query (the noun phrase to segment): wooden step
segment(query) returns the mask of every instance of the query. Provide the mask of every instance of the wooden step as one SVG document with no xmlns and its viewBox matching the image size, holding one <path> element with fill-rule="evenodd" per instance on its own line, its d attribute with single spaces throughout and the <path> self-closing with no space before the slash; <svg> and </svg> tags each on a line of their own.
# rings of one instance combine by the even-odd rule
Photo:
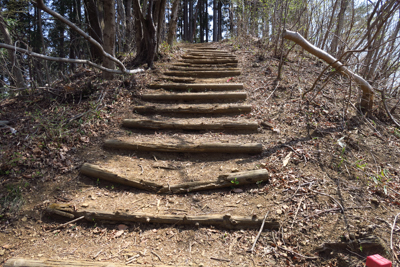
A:
<svg viewBox="0 0 400 267">
<path fill-rule="evenodd" d="M 213 48 L 197 48 L 193 49 L 185 49 L 186 52 L 206 52 L 223 53 L 229 53 L 228 51 L 224 50 L 220 50 Z"/>
<path fill-rule="evenodd" d="M 186 56 L 208 56 L 225 57 L 234 57 L 234 55 L 226 53 L 218 53 L 202 52 L 189 52 L 184 55 Z"/>
<path fill-rule="evenodd" d="M 147 94 L 149 93 L 142 94 L 141 98 L 146 101 L 165 101 L 182 100 L 187 101 L 202 100 L 200 101 L 209 100 L 245 100 L 247 97 L 247 93 L 242 91 L 237 91 L 235 92 L 212 92 L 190 93 L 153 93 Z"/>
<path fill-rule="evenodd" d="M 185 63 L 196 64 L 217 64 L 234 63 L 238 63 L 238 60 L 236 59 L 185 59 L 181 62 Z"/>
<path fill-rule="evenodd" d="M 178 83 L 190 83 L 195 82 L 196 79 L 195 78 L 185 77 L 181 77 L 165 76 L 161 76 L 163 77 L 159 77 L 164 80 L 173 82 Z"/>
<path fill-rule="evenodd" d="M 163 74 L 167 76 L 182 77 L 187 77 L 206 78 L 216 78 L 227 77 L 238 76 L 242 73 L 239 71 L 223 71 L 218 70 L 214 71 L 167 71 L 163 73 Z"/>
<path fill-rule="evenodd" d="M 236 59 L 236 57 L 234 56 L 229 55 L 221 57 L 216 54 L 206 54 L 204 55 L 182 55 L 181 58 L 184 59 L 214 59 L 212 60 L 221 59 L 221 60 L 228 59 Z"/>
<path fill-rule="evenodd" d="M 231 104 L 196 104 L 186 105 L 180 104 L 182 105 L 157 105 L 137 106 L 133 108 L 133 111 L 141 114 L 148 113 L 170 113 L 193 114 L 227 114 L 232 113 L 236 114 L 251 113 L 251 105 Z"/>
<path fill-rule="evenodd" d="M 205 68 L 215 68 L 217 69 L 222 68 L 226 68 L 231 67 L 236 68 L 238 65 L 238 63 L 234 63 L 216 64 L 194 64 L 179 62 L 175 63 L 173 63 L 170 65 L 175 66 L 188 67 Z"/>
<path fill-rule="evenodd" d="M 196 92 L 199 91 L 205 91 L 209 90 L 216 91 L 225 91 L 242 90 L 243 88 L 243 84 L 239 83 L 235 83 L 215 84 L 206 84 L 208 83 L 201 84 L 176 84 L 172 83 L 170 84 L 153 84 L 149 85 L 150 90 L 151 89 L 163 89 L 167 90 L 186 91 Z"/>
<path fill-rule="evenodd" d="M 182 153 L 245 153 L 254 154 L 262 152 L 262 144 L 260 143 L 236 144 L 232 143 L 203 143 L 199 144 L 183 143 L 176 144 L 156 143 L 143 142 L 131 141 L 126 141 L 114 139 L 105 140 L 104 147 L 110 149 L 117 149 L 137 151 L 177 152 Z"/>
<path fill-rule="evenodd" d="M 186 130 L 206 130 L 227 131 L 225 130 L 234 131 L 257 131 L 258 127 L 258 122 L 236 121 L 227 121 L 201 122 L 196 123 L 189 120 L 178 120 L 166 121 L 146 119 L 123 119 L 122 126 L 130 128 L 152 129 L 154 130 L 163 129 Z"/>
<path fill-rule="evenodd" d="M 169 70 L 180 71 L 241 71 L 241 69 L 237 68 L 211 68 L 213 67 L 208 68 L 196 66 L 197 67 L 189 67 L 173 66 L 169 68 Z"/>
</svg>

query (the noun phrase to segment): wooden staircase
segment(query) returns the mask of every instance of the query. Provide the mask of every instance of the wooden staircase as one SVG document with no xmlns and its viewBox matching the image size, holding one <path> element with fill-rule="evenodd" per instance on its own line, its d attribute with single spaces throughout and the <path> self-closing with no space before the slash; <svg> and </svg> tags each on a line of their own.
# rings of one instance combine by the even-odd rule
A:
<svg viewBox="0 0 400 267">
<path fill-rule="evenodd" d="M 235 76 L 239 76 L 238 60 L 227 51 L 218 50 L 208 45 L 201 45 L 187 50 L 179 62 L 171 65 L 171 69 L 163 74 L 179 82 L 181 77 L 191 79 L 191 83 L 173 82 L 175 83 L 163 82 L 152 84 L 143 92 L 140 105 L 133 106 L 133 115 L 122 121 L 122 128 L 134 131 L 133 135 L 111 138 L 104 142 L 104 147 L 114 158 L 123 157 L 137 153 L 144 156 L 139 160 L 154 160 L 153 169 L 161 155 L 168 155 L 169 159 L 146 176 L 142 165 L 137 165 L 142 169 L 133 176 L 126 175 L 132 168 L 132 158 L 125 159 L 125 164 L 113 171 L 108 169 L 106 162 L 86 163 L 81 167 L 81 174 L 99 180 L 105 180 L 126 185 L 155 194 L 178 194 L 217 189 L 258 183 L 270 179 L 266 169 L 249 169 L 249 165 L 234 163 L 236 167 L 226 173 L 216 174 L 222 170 L 223 159 L 235 157 L 243 160 L 263 152 L 263 144 L 252 141 L 251 134 L 256 134 L 258 130 L 258 122 L 245 119 L 244 114 L 251 112 L 251 106 L 246 104 L 247 94 L 241 83 L 230 82 Z M 132 222 L 142 222 L 205 225 L 215 225 L 229 229 L 258 228 L 265 223 L 265 228 L 276 229 L 280 224 L 273 220 L 268 221 L 249 213 L 235 218 L 229 214 L 219 215 L 214 214 L 199 216 L 195 214 L 175 217 L 168 214 L 153 216 L 155 214 L 119 213 L 90 211 L 88 219 L 120 221 L 124 218 Z M 184 176 L 179 183 L 170 184 L 162 179 L 169 166 L 175 166 L 183 155 L 194 163 L 204 161 L 202 169 L 208 165 L 204 172 L 196 173 L 196 177 Z M 72 213 L 73 217 L 86 215 L 82 211 L 78 213 L 61 205 L 52 205 L 49 210 L 58 213 Z M 171 171 L 179 169 L 174 175 L 182 175 L 186 166 L 191 166 L 190 162 L 184 166 L 172 167 Z M 223 139 L 223 133 L 229 133 L 229 139 Z M 201 154 L 202 160 L 195 159 Z M 165 153 L 156 155 L 151 153 Z"/>
</svg>

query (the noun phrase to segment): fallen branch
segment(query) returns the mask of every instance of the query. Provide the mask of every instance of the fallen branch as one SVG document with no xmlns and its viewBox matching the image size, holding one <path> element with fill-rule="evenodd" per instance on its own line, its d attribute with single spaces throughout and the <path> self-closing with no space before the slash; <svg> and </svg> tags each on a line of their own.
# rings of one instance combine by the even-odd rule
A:
<svg viewBox="0 0 400 267">
<path fill-rule="evenodd" d="M 78 221 L 84 218 L 84 216 L 81 216 L 81 217 L 74 219 L 66 223 L 62 224 L 57 227 L 51 230 L 56 230 L 61 228 L 67 225 Z"/>
<path fill-rule="evenodd" d="M 287 252 L 295 255 L 308 260 L 315 260 L 319 258 L 320 257 L 311 257 L 303 255 L 288 249 L 284 248 L 280 246 L 278 246 L 276 247 Z"/>
<path fill-rule="evenodd" d="M 83 211 L 76 210 L 68 204 L 50 204 L 46 211 L 50 214 L 55 214 L 60 215 L 60 211 L 74 217 L 79 217 L 84 216 L 84 219 L 91 222 L 105 221 L 124 222 L 147 223 L 174 224 L 180 225 L 203 226 L 217 226 L 226 229 L 250 229 L 259 228 L 262 222 L 262 220 L 255 215 L 251 216 L 233 216 L 229 214 L 222 215 L 218 214 L 210 215 L 172 215 L 162 214 L 164 215 L 157 214 L 157 215 L 149 213 L 132 213 L 119 211 L 113 212 L 98 210 L 81 210 Z M 275 230 L 279 229 L 279 223 L 273 219 L 265 223 L 265 228 Z"/>
<path fill-rule="evenodd" d="M 30 56 L 46 60 L 53 61 L 69 63 L 84 64 L 86 64 L 104 71 L 112 73 L 121 74 L 132 74 L 141 72 L 145 71 L 143 69 L 127 70 L 121 71 L 123 70 L 118 70 L 106 68 L 102 66 L 92 62 L 88 60 L 78 59 L 73 59 L 57 57 L 48 56 L 30 51 L 25 49 L 2 43 L 0 43 L 0 48 L 5 48 L 12 51 L 18 51 L 24 53 L 25 53 Z"/>
<path fill-rule="evenodd" d="M 103 267 L 107 266 L 118 267 L 126 267 L 126 264 L 120 264 L 113 262 L 105 262 L 101 261 L 97 262 L 93 261 L 80 261 L 62 260 L 44 259 L 38 260 L 19 258 L 11 258 L 5 262 L 4 267 L 17 267 L 15 266 L 24 267 L 76 267 L 80 266 L 91 267 Z M 129 267 L 151 267 L 149 266 L 158 267 L 169 267 L 172 265 L 166 265 L 144 264 L 146 265 L 140 264 L 130 264 Z M 181 265 L 173 265 L 176 266 L 183 266 Z"/>
<path fill-rule="evenodd" d="M 289 31 L 285 29 L 283 33 L 283 38 L 293 41 L 310 53 L 320 58 L 328 63 L 340 73 L 344 73 L 352 77 L 360 87 L 363 92 L 360 105 L 364 109 L 371 112 L 373 106 L 374 94 L 372 86 L 365 80 L 360 76 L 354 73 L 347 68 L 340 62 L 335 58 L 326 52 L 313 45 L 297 32 Z"/>
<path fill-rule="evenodd" d="M 252 253 L 254 250 L 256 244 L 263 230 L 266 218 L 268 217 L 269 211 L 268 211 L 264 217 L 263 222 L 262 220 L 262 224 L 258 233 L 256 237 L 252 246 L 253 247 L 246 252 L 248 252 Z"/>
</svg>

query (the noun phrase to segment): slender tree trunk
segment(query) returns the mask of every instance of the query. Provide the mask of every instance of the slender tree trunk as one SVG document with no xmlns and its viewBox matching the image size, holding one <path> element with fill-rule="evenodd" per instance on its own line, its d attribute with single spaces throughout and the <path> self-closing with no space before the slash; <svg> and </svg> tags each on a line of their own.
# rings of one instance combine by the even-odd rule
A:
<svg viewBox="0 0 400 267">
<path fill-rule="evenodd" d="M 115 53 L 115 38 L 116 34 L 115 15 L 115 5 L 113 0 L 104 0 L 103 4 L 104 4 L 104 33 L 103 37 L 104 41 L 104 50 L 109 54 L 114 57 Z M 103 66 L 110 69 L 115 69 L 115 62 L 103 56 Z M 115 76 L 109 72 L 103 72 L 103 79 L 111 79 Z"/>
<path fill-rule="evenodd" d="M 13 76 L 11 78 L 14 82 L 17 88 L 25 88 L 26 86 L 22 73 L 19 67 L 18 68 L 18 63 L 14 54 L 12 51 L 8 51 L 7 53 L 10 61 L 11 67 L 11 72 Z M 10 34 L 3 18 L 0 13 L 0 31 L 2 34 L 5 43 L 9 45 L 14 45 Z"/>
<path fill-rule="evenodd" d="M 132 46 L 131 42 L 133 42 L 132 33 L 133 35 L 133 28 L 134 24 L 133 23 L 132 4 L 132 0 L 126 0 L 126 34 L 125 39 L 126 41 L 123 48 L 124 52 L 129 52 L 129 51 Z"/>
<path fill-rule="evenodd" d="M 188 0 L 189 2 L 189 21 L 188 40 L 191 44 L 193 41 L 192 37 L 193 35 L 193 18 L 194 20 L 193 15 L 193 0 Z"/>
<path fill-rule="evenodd" d="M 325 45 L 330 32 L 331 27 L 332 29 L 332 24 L 334 20 L 336 10 L 339 0 L 336 0 L 333 7 L 331 15 L 329 21 L 324 38 L 323 37 L 322 44 L 320 46 L 323 51 L 325 49 Z"/>
<path fill-rule="evenodd" d="M 102 29 L 100 23 L 100 18 L 97 6 L 95 2 L 95 0 L 84 0 L 85 8 L 87 15 L 86 17 L 88 21 L 89 27 L 88 26 L 89 35 L 95 40 L 102 45 L 103 45 L 103 36 Z M 96 62 L 100 62 L 102 59 L 102 54 L 100 50 L 94 45 L 90 43 L 91 56 L 93 61 Z"/>
<path fill-rule="evenodd" d="M 183 0 L 184 4 L 183 8 L 184 16 L 184 41 L 188 41 L 189 31 L 189 25 L 188 8 L 188 0 Z"/>
<path fill-rule="evenodd" d="M 123 52 L 126 41 L 125 36 L 126 38 L 126 17 L 125 6 L 122 0 L 117 0 L 117 11 L 118 22 L 116 30 L 118 41 L 118 46 L 117 51 L 119 52 Z"/>
<path fill-rule="evenodd" d="M 159 45 L 161 42 L 162 33 L 164 20 L 166 7 L 166 0 L 160 0 L 156 2 L 157 5 L 156 10 L 158 9 L 153 19 L 158 23 L 155 25 L 157 30 L 157 37 L 156 50 L 156 54 L 160 53 L 159 52 Z"/>
<path fill-rule="evenodd" d="M 337 52 L 339 43 L 339 39 L 341 38 L 342 28 L 343 30 L 345 12 L 347 8 L 349 1 L 350 0 L 341 0 L 341 4 L 340 11 L 339 11 L 337 24 L 334 37 L 333 38 L 331 45 L 331 54 L 334 54 L 332 55 L 337 56 Z"/>
<path fill-rule="evenodd" d="M 206 42 L 209 42 L 209 22 L 208 7 L 208 0 L 205 0 L 205 21 L 206 37 Z"/>
<path fill-rule="evenodd" d="M 219 0 L 218 3 L 218 37 L 218 41 L 222 40 L 222 4 L 221 0 Z"/>
<path fill-rule="evenodd" d="M 218 40 L 218 10 L 217 3 L 218 5 L 218 0 L 213 0 L 213 42 L 219 41 Z"/>
<path fill-rule="evenodd" d="M 171 16 L 168 34 L 167 41 L 170 47 L 174 46 L 173 45 L 173 43 L 176 33 L 176 29 L 178 16 L 178 8 L 180 0 L 174 0 L 172 5 Z"/>
</svg>

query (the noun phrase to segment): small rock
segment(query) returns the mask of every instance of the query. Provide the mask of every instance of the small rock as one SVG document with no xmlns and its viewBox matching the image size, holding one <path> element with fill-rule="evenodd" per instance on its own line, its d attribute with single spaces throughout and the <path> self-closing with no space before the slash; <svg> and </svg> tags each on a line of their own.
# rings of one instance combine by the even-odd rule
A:
<svg viewBox="0 0 400 267">
<path fill-rule="evenodd" d="M 118 230 L 127 230 L 129 227 L 127 225 L 121 224 L 119 225 L 118 226 Z"/>
<path fill-rule="evenodd" d="M 238 168 L 234 168 L 230 171 L 233 173 L 239 172 L 239 169 Z"/>
<path fill-rule="evenodd" d="M 378 199 L 375 198 L 371 198 L 370 200 L 372 204 L 380 205 L 378 204 L 380 203 Z"/>
<path fill-rule="evenodd" d="M 237 188 L 236 188 L 232 190 L 234 193 L 242 193 L 243 191 L 243 189 Z"/>
<path fill-rule="evenodd" d="M 45 255 L 43 254 L 38 254 L 37 256 L 39 257 L 43 257 Z"/>
<path fill-rule="evenodd" d="M 263 207 L 260 203 L 259 205 L 258 203 L 257 208 L 259 208 Z"/>
<path fill-rule="evenodd" d="M 5 252 L 5 249 L 1 249 L 3 250 L 0 250 L 0 256 L 4 256 Z"/>
<path fill-rule="evenodd" d="M 120 230 L 116 232 L 114 236 L 114 238 L 117 238 L 121 236 L 124 232 L 124 230 Z"/>
<path fill-rule="evenodd" d="M 21 220 L 22 222 L 26 222 L 27 221 L 27 217 L 23 217 Z"/>
<path fill-rule="evenodd" d="M 283 213 L 281 209 L 277 209 L 276 212 L 279 216 L 280 215 Z"/>
<path fill-rule="evenodd" d="M 86 208 L 87 207 L 90 205 L 87 203 L 82 203 L 81 206 L 82 207 Z"/>
</svg>

